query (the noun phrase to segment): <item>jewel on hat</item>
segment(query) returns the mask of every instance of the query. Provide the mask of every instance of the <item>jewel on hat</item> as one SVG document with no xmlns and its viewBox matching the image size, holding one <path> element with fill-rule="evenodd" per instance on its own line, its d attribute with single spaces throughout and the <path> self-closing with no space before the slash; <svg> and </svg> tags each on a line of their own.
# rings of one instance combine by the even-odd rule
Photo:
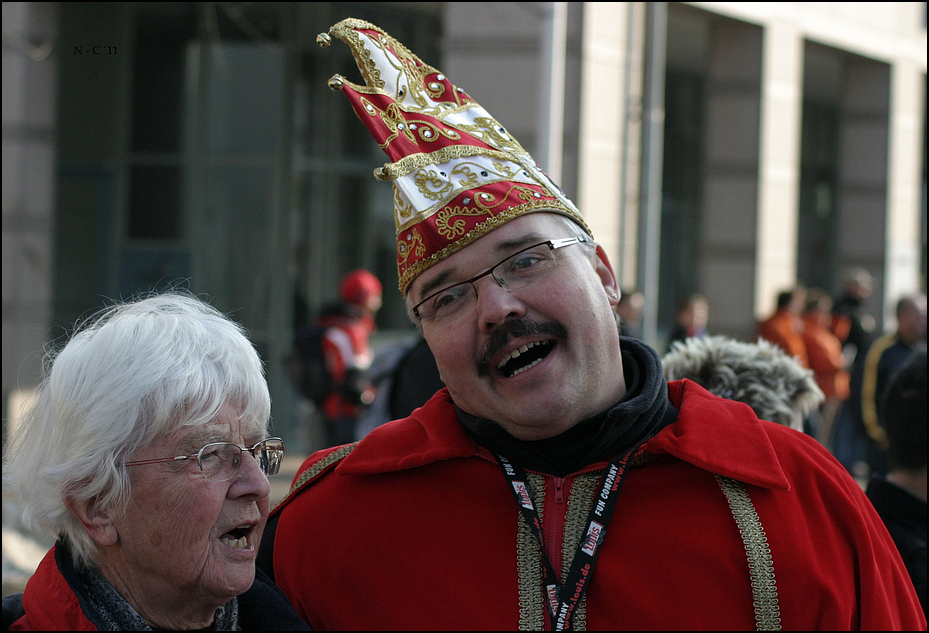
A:
<svg viewBox="0 0 929 633">
<path fill-rule="evenodd" d="M 316 38 L 321 47 L 330 45 L 332 35 L 349 45 L 366 85 L 362 87 L 337 74 L 329 80 L 330 89 L 342 91 L 390 161 L 375 170 L 375 178 L 393 182 L 400 292 L 405 296 L 411 282 L 423 271 L 510 220 L 530 212 L 545 211 L 565 214 L 591 233 L 577 208 L 510 134 L 476 102 L 439 71 L 428 65 L 374 24 L 351 18 L 341 21 Z"/>
</svg>

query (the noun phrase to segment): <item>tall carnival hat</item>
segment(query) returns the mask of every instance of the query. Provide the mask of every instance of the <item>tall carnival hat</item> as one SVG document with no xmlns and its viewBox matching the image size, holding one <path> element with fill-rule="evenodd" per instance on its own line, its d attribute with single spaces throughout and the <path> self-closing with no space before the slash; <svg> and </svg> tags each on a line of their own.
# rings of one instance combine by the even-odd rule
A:
<svg viewBox="0 0 929 633">
<path fill-rule="evenodd" d="M 349 46 L 367 86 L 356 85 L 338 74 L 329 79 L 329 88 L 342 91 L 390 161 L 374 171 L 376 179 L 393 181 L 400 291 L 405 297 L 412 281 L 422 272 L 510 220 L 531 212 L 548 211 L 566 215 L 591 234 L 578 209 L 510 134 L 476 102 L 439 71 L 424 62 L 376 25 L 349 17 L 318 36 L 316 41 L 325 48 L 334 36 Z"/>
</svg>

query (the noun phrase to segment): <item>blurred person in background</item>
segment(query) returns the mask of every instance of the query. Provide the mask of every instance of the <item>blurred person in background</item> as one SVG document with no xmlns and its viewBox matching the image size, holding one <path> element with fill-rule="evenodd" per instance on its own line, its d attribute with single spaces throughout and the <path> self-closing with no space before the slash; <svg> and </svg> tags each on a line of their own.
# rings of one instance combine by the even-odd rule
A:
<svg viewBox="0 0 929 633">
<path fill-rule="evenodd" d="M 841 341 L 846 359 L 846 366 L 854 373 L 856 367 L 862 363 L 869 347 L 875 336 L 876 321 L 868 310 L 868 300 L 871 295 L 873 283 L 872 276 L 865 268 L 851 268 L 845 276 L 842 292 L 837 296 L 833 304 L 831 329 Z"/>
<path fill-rule="evenodd" d="M 637 339 L 641 339 L 643 335 L 643 330 L 642 321 L 645 303 L 645 299 L 643 293 L 637 290 L 621 290 L 619 301 L 615 309 L 620 318 L 620 335 Z"/>
<path fill-rule="evenodd" d="M 873 282 L 871 274 L 865 268 L 851 268 L 845 275 L 842 291 L 834 300 L 831 328 L 842 343 L 843 354 L 850 375 L 849 386 L 849 395 L 841 405 L 835 418 L 831 432 L 831 441 L 828 446 L 837 459 L 861 482 L 867 481 L 869 467 L 868 460 L 872 441 L 866 432 L 862 418 L 862 386 L 865 358 L 875 334 L 876 322 L 868 308 L 868 299 L 871 295 Z"/>
<path fill-rule="evenodd" d="M 371 371 L 371 376 L 377 390 L 374 402 L 363 412 L 356 425 L 356 440 L 360 440 L 376 427 L 389 421 L 406 417 L 429 400 L 443 385 L 435 360 L 425 340 L 418 332 L 412 340 L 404 341 L 398 345 L 381 348 L 375 356 Z"/>
<path fill-rule="evenodd" d="M 324 310 L 317 323 L 325 329 L 322 347 L 326 366 L 331 383 L 331 390 L 322 403 L 321 409 L 324 419 L 325 446 L 337 446 L 354 441 L 357 421 L 367 407 L 374 401 L 377 392 L 368 373 L 374 356 L 370 343 L 371 336 L 376 330 L 375 317 L 382 304 L 382 285 L 375 275 L 364 269 L 358 269 L 346 274 L 340 283 L 339 290 L 340 302 Z"/>
<path fill-rule="evenodd" d="M 925 615 L 927 602 L 927 354 L 925 349 L 914 351 L 907 361 L 891 378 L 881 400 L 881 411 L 888 444 L 889 470 L 886 477 L 873 476 L 868 483 L 867 494 L 886 525 L 910 574 Z"/>
<path fill-rule="evenodd" d="M 871 344 L 864 361 L 861 388 L 861 412 L 863 425 L 869 439 L 868 465 L 871 474 L 882 475 L 887 473 L 888 442 L 880 415 L 880 402 L 891 376 L 909 357 L 915 349 L 926 346 L 927 300 L 924 294 L 913 294 L 901 297 L 897 302 L 895 309 L 897 327 L 894 332 L 883 335 Z"/>
<path fill-rule="evenodd" d="M 676 342 L 695 337 L 699 338 L 707 336 L 707 326 L 709 314 L 709 305 L 707 299 L 701 294 L 692 294 L 680 303 L 676 311 L 675 327 L 672 331 L 669 338 L 669 347 Z"/>
<path fill-rule="evenodd" d="M 155 629 L 278 630 L 307 629 L 278 588 L 254 564 L 269 509 L 269 476 L 277 472 L 285 451 L 280 438 L 269 438 L 270 399 L 262 363 L 242 328 L 202 301 L 183 293 L 166 293 L 111 307 L 77 331 L 59 354 L 50 353 L 45 364 L 47 373 L 36 400 L 8 442 L 3 468 L 4 485 L 22 504 L 24 526 L 58 538 L 20 594 L 3 598 L 3 625 L 11 630 L 150 630 Z"/>
<path fill-rule="evenodd" d="M 802 314 L 806 299 L 806 288 L 798 285 L 792 289 L 780 292 L 777 296 L 775 312 L 758 324 L 758 336 L 779 346 L 789 355 L 797 359 L 803 367 L 809 367 L 808 355 L 803 338 L 803 325 Z"/>
<path fill-rule="evenodd" d="M 839 409 L 850 393 L 850 375 L 846 367 L 846 358 L 843 354 L 841 342 L 831 329 L 832 317 L 832 300 L 826 292 L 820 289 L 815 288 L 809 290 L 803 317 L 804 322 L 803 337 L 808 356 L 809 365 L 826 399 L 811 418 L 814 434 L 825 446 L 830 447 L 834 420 Z"/>
</svg>

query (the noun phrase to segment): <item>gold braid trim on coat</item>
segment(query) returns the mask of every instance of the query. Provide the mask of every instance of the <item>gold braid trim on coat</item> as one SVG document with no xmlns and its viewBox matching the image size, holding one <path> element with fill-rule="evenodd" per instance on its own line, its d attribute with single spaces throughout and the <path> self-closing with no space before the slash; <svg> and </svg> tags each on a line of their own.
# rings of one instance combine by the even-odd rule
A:
<svg viewBox="0 0 929 633">
<path fill-rule="evenodd" d="M 288 492 L 284 497 L 274 504 L 270 511 L 272 512 L 300 490 L 308 483 L 345 457 L 357 446 L 358 441 L 341 447 L 326 455 L 303 472 L 292 484 Z"/>
<path fill-rule="evenodd" d="M 716 474 L 716 479 L 726 497 L 743 542 L 748 562 L 757 630 L 782 630 L 773 562 L 765 532 L 751 499 L 742 482 Z M 542 555 L 538 541 L 525 523 L 521 512 L 517 512 L 519 519 L 517 553 L 520 605 L 520 630 L 542 630 L 545 620 L 544 588 L 542 584 Z M 562 582 L 573 560 L 590 509 L 594 499 L 602 471 L 578 474 L 569 491 L 562 552 Z M 528 474 L 540 520 L 544 517 L 545 483 L 542 477 L 533 473 Z M 572 625 L 572 630 L 586 630 L 586 592 L 577 608 Z M 647 452 L 637 456 L 630 462 L 630 466 L 641 466 L 652 457 Z"/>
</svg>

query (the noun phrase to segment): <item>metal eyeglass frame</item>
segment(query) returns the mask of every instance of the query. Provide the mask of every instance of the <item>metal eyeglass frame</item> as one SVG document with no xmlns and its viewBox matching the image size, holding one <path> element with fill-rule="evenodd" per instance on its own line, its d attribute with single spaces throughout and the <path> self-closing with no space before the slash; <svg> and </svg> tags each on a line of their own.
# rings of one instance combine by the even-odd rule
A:
<svg viewBox="0 0 929 633">
<path fill-rule="evenodd" d="M 580 237 L 565 238 L 548 240 L 529 246 L 509 255 L 498 263 L 479 274 L 467 280 L 450 285 L 432 293 L 414 306 L 412 310 L 413 314 L 422 321 L 430 322 L 420 314 L 420 307 L 438 295 L 458 286 L 470 284 L 475 298 L 477 297 L 477 290 L 473 283 L 489 274 L 501 288 L 507 288 L 502 281 L 497 279 L 493 274 L 494 270 L 512 258 L 524 252 L 547 244 L 552 251 L 575 244 L 588 242 L 588 240 Z M 458 321 L 459 317 L 442 325 L 448 325 Z M 531 284 L 545 277 L 544 276 L 529 282 Z"/>
<path fill-rule="evenodd" d="M 170 458 L 161 458 L 124 462 L 120 465 L 128 466 L 175 462 L 187 460 L 196 459 L 201 472 L 208 481 L 227 481 L 232 479 L 237 475 L 241 461 L 235 464 L 234 469 L 230 477 L 223 479 L 210 479 L 206 477 L 201 458 L 205 450 L 218 445 L 226 445 L 233 446 L 244 452 L 249 452 L 256 460 L 263 473 L 268 477 L 275 475 L 279 470 L 282 460 L 284 449 L 283 440 L 279 437 L 272 437 L 260 441 L 250 448 L 244 448 L 232 442 L 215 442 L 205 445 L 195 454 L 178 456 Z M 280 450 L 282 459 L 275 459 L 267 460 L 266 466 L 256 453 L 259 449 L 264 450 Z M 269 442 L 279 443 L 279 448 L 266 449 L 261 446 Z"/>
</svg>

